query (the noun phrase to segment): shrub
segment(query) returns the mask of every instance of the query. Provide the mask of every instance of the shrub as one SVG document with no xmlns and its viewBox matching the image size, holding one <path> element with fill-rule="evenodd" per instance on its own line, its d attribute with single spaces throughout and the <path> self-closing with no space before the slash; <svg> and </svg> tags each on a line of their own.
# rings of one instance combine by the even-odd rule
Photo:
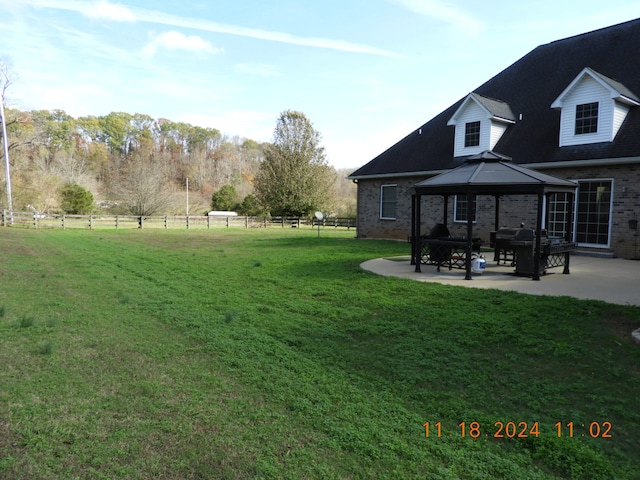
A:
<svg viewBox="0 0 640 480">
<path fill-rule="evenodd" d="M 61 207 L 64 212 L 70 214 L 89 214 L 93 210 L 94 198 L 91 192 L 76 184 L 69 184 L 62 188 L 60 192 L 61 198 Z"/>
<path fill-rule="evenodd" d="M 233 211 L 237 204 L 237 193 L 235 187 L 231 185 L 225 185 L 218 191 L 214 193 L 213 192 L 211 206 L 213 210 L 224 211 Z"/>
</svg>

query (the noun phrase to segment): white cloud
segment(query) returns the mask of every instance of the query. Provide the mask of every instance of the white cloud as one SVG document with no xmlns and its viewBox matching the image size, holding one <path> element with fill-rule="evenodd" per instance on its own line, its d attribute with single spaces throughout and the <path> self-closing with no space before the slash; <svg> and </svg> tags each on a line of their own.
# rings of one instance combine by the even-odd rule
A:
<svg viewBox="0 0 640 480">
<path fill-rule="evenodd" d="M 200 52 L 212 54 L 220 53 L 222 50 L 214 47 L 211 43 L 197 36 L 192 35 L 188 36 L 176 31 L 169 31 L 153 37 L 149 43 L 143 49 L 143 54 L 147 56 L 152 56 L 156 54 L 159 49 L 164 49 L 172 51 L 179 50 L 184 50 L 194 52 Z"/>
<path fill-rule="evenodd" d="M 49 8 L 77 12 L 90 18 L 95 19 L 105 19 L 115 21 L 133 22 L 137 20 L 133 10 L 122 4 L 116 3 L 112 3 L 106 0 L 91 1 L 71 0 L 20 0 L 21 6 L 30 6 L 38 8 Z"/>
<path fill-rule="evenodd" d="M 286 33 L 245 27 L 229 24 L 224 24 L 207 20 L 176 16 L 157 11 L 145 10 L 136 10 L 138 19 L 144 22 L 160 24 L 226 34 L 283 43 L 357 53 L 362 53 L 390 57 L 398 56 L 391 52 L 367 45 L 354 43 L 338 40 L 314 37 L 299 37 Z"/>
<path fill-rule="evenodd" d="M 472 34 L 477 34 L 483 32 L 485 28 L 484 24 L 469 14 L 453 5 L 445 0 L 390 0 L 391 2 L 401 6 L 415 13 L 433 18 L 440 21 L 451 24 L 462 31 Z"/>
<path fill-rule="evenodd" d="M 339 40 L 315 37 L 301 37 L 282 32 L 250 28 L 195 18 L 184 17 L 168 14 L 160 11 L 135 8 L 102 0 L 98 2 L 87 3 L 79 0 L 21 0 L 26 5 L 42 8 L 50 8 L 77 12 L 95 18 L 103 18 L 121 21 L 134 21 L 213 32 L 296 45 L 389 57 L 398 57 L 395 53 L 365 44 L 360 44 Z"/>
<path fill-rule="evenodd" d="M 82 7 L 81 12 L 86 16 L 93 19 L 103 19 L 116 21 L 135 22 L 136 18 L 133 12 L 127 7 L 121 4 L 112 3 L 103 0 L 98 2 L 93 2 Z"/>
</svg>

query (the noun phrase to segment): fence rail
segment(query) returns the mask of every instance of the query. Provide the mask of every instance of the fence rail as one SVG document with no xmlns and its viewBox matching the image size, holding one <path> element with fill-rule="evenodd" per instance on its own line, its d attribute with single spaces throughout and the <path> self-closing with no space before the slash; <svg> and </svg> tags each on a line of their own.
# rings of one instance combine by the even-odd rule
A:
<svg viewBox="0 0 640 480">
<path fill-rule="evenodd" d="M 3 210 L 1 221 L 2 227 L 47 228 L 78 229 L 105 229 L 109 228 L 122 229 L 147 228 L 164 229 L 258 228 L 284 227 L 295 228 L 321 226 L 325 228 L 344 228 L 348 230 L 356 228 L 356 218 L 349 218 L 329 217 L 320 221 L 314 218 L 296 217 L 260 217 L 238 216 L 142 216 L 120 215 L 99 215 L 35 214 L 31 212 L 23 212 Z"/>
</svg>

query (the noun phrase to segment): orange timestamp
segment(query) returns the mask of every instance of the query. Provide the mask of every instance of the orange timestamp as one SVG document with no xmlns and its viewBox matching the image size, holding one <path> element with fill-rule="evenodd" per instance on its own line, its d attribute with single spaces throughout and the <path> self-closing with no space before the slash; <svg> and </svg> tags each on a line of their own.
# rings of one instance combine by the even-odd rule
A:
<svg viewBox="0 0 640 480">
<path fill-rule="evenodd" d="M 498 438 L 519 439 L 531 437 L 540 437 L 540 425 L 538 421 L 530 422 L 498 421 L 494 422 L 491 429 L 477 421 L 467 422 L 462 421 L 457 425 L 460 436 L 474 439 L 481 438 Z M 557 422 L 555 432 L 558 437 L 566 436 L 571 437 L 612 438 L 612 422 L 605 421 L 603 422 L 591 422 L 587 424 L 580 424 Z M 453 436 L 454 432 L 443 432 L 442 422 L 425 422 L 423 425 L 426 438 L 432 437 Z"/>
</svg>

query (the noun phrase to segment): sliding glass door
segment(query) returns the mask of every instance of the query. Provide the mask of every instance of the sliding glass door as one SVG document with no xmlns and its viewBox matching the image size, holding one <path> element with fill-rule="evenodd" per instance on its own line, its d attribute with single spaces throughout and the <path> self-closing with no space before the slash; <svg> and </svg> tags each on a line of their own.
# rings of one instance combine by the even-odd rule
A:
<svg viewBox="0 0 640 480">
<path fill-rule="evenodd" d="M 576 241 L 583 246 L 606 248 L 610 246 L 612 197 L 613 180 L 585 180 L 579 182 L 577 201 L 576 230 Z"/>
</svg>

